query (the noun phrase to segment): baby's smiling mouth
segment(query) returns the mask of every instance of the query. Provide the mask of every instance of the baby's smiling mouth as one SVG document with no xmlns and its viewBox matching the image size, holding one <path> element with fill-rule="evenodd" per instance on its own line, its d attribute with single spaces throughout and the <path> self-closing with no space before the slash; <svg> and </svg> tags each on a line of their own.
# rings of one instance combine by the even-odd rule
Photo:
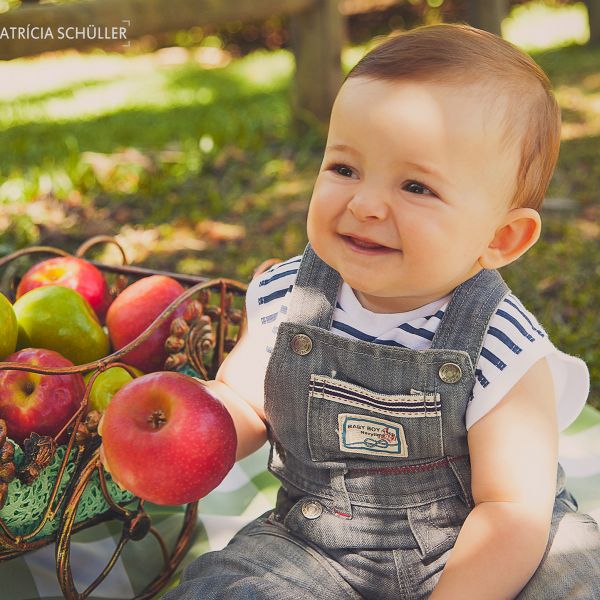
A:
<svg viewBox="0 0 600 600">
<path fill-rule="evenodd" d="M 355 251 L 362 253 L 375 254 L 387 253 L 397 251 L 394 249 L 380 244 L 370 239 L 350 234 L 340 234 L 344 242 Z"/>
</svg>

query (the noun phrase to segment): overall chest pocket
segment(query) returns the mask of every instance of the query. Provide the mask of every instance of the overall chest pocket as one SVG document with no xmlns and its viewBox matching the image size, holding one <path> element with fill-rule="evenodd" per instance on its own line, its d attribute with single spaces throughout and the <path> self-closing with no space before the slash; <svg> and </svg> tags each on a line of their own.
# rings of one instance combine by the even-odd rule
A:
<svg viewBox="0 0 600 600">
<path fill-rule="evenodd" d="M 312 461 L 348 461 L 354 459 L 382 461 L 426 459 L 443 456 L 441 417 L 442 406 L 439 393 L 412 390 L 407 394 L 385 394 L 338 379 L 322 375 L 312 374 L 310 378 L 308 405 L 308 443 Z"/>
</svg>

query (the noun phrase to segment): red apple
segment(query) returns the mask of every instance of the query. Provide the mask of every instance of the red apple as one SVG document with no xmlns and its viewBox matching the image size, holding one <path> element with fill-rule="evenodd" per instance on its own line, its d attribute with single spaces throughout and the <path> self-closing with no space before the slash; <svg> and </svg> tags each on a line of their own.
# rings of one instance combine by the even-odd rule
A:
<svg viewBox="0 0 600 600">
<path fill-rule="evenodd" d="M 41 435 L 55 436 L 64 426 L 77 410 L 83 397 L 85 386 L 82 374 L 46 375 L 15 370 L 1 370 L 0 375 L 0 417 L 6 421 L 9 437 L 20 444 L 34 431 Z M 55 351 L 43 349 L 26 348 L 6 357 L 5 362 L 15 362 L 45 367 L 73 367 L 73 363 Z"/>
<path fill-rule="evenodd" d="M 40 262 L 29 269 L 22 278 L 17 289 L 16 297 L 19 298 L 29 291 L 35 288 L 48 285 L 58 285 L 70 288 L 80 293 L 89 303 L 102 323 L 111 300 L 107 284 L 102 273 L 92 264 L 82 259 L 74 257 L 57 257 Z"/>
<path fill-rule="evenodd" d="M 113 397 L 104 414 L 101 428 L 103 461 L 117 482 L 140 498 L 162 505 L 175 505 L 188 503 L 202 498 L 219 484 L 235 463 L 237 436 L 231 416 L 222 403 L 211 394 L 203 384 L 189 376 L 173 372 L 156 372 L 135 379 L 121 388 Z"/>
<path fill-rule="evenodd" d="M 167 276 L 153 275 L 136 281 L 119 294 L 108 310 L 106 322 L 114 350 L 119 350 L 128 344 L 145 331 L 165 308 L 185 291 L 177 281 Z M 142 344 L 121 358 L 123 362 L 136 367 L 146 373 L 163 370 L 167 355 L 164 345 L 169 333 L 171 323 L 174 318 L 182 316 L 185 309 L 185 302 Z"/>
</svg>

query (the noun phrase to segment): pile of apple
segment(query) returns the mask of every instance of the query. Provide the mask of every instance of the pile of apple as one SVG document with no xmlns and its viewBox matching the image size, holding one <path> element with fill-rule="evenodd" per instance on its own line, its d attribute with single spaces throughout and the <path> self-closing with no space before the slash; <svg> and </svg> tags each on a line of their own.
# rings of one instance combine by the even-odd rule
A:
<svg viewBox="0 0 600 600">
<path fill-rule="evenodd" d="M 87 407 L 102 413 L 101 429 L 103 462 L 116 482 L 139 497 L 158 504 L 183 504 L 203 497 L 220 483 L 234 463 L 237 441 L 232 419 L 225 407 L 198 380 L 183 374 L 162 370 L 166 357 L 164 345 L 172 320 L 181 316 L 186 308 L 183 304 L 147 339 L 120 359 L 129 368 L 113 367 L 95 375 Z M 27 271 L 19 283 L 14 305 L 0 292 L 0 361 L 55 368 L 86 364 L 105 357 L 129 344 L 147 329 L 159 314 L 186 290 L 175 280 L 163 275 L 149 276 L 134 282 L 113 300 L 102 272 L 88 261 L 70 256 L 44 260 Z M 80 407 L 87 384 L 95 374 L 93 370 L 83 374 L 40 374 L 8 369 L 0 371 L 0 418 L 6 421 L 10 438 L 19 445 L 33 432 L 54 437 L 58 435 Z"/>
</svg>

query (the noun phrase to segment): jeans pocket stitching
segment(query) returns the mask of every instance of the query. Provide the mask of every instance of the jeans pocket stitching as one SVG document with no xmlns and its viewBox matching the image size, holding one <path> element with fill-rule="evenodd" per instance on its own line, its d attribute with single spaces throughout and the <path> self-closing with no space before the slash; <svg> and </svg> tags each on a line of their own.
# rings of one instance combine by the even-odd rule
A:
<svg viewBox="0 0 600 600">
<path fill-rule="evenodd" d="M 430 506 L 432 503 L 415 507 L 409 510 L 409 515 L 414 514 L 415 518 L 409 518 L 409 526 L 421 553 L 425 557 L 434 557 L 454 545 L 455 541 L 455 530 L 460 531 L 460 525 L 454 525 L 443 500 L 447 499 L 433 501 L 436 502 L 441 502 L 440 507 L 443 512 L 444 523 L 448 526 L 441 527 L 431 519 Z M 442 535 L 441 539 L 435 543 L 430 538 L 426 531 L 428 527 L 434 529 Z"/>
</svg>

